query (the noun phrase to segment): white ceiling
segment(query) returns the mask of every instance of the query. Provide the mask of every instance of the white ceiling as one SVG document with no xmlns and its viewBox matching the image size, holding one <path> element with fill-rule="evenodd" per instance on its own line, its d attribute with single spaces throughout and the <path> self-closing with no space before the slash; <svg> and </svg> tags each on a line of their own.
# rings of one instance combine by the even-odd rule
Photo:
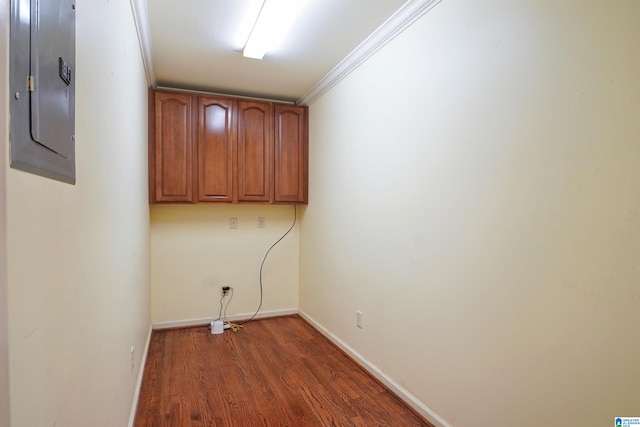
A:
<svg viewBox="0 0 640 427">
<path fill-rule="evenodd" d="M 362 42 L 405 4 L 406 0 L 308 0 L 309 5 L 300 16 L 280 49 L 261 60 L 244 58 L 241 53 L 244 41 L 233 40 L 243 10 L 249 0 L 134 0 L 146 5 L 148 26 L 138 24 L 141 40 L 148 38 L 147 61 L 153 77 L 152 86 L 177 88 L 291 101 L 299 101 Z"/>
</svg>

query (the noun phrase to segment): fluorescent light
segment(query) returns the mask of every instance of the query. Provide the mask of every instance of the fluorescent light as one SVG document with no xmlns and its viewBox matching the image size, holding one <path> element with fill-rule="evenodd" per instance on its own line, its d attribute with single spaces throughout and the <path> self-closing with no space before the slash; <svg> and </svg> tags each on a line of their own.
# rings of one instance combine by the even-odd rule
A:
<svg viewBox="0 0 640 427">
<path fill-rule="evenodd" d="M 264 4 L 243 51 L 243 56 L 251 58 L 262 59 L 266 52 L 274 50 L 281 44 L 301 10 L 304 4 L 304 0 L 265 0 Z"/>
<path fill-rule="evenodd" d="M 233 43 L 233 49 L 240 51 L 244 48 L 261 10 L 265 0 L 244 0 L 241 7 L 242 15 L 236 26 L 236 31 Z"/>
</svg>

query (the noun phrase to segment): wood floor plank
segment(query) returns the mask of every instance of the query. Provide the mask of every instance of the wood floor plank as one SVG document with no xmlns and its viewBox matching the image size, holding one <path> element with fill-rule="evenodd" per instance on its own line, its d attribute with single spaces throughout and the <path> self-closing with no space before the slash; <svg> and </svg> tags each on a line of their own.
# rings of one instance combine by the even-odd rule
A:
<svg viewBox="0 0 640 427">
<path fill-rule="evenodd" d="M 254 320 L 235 333 L 228 330 L 218 335 L 212 335 L 207 327 L 154 331 L 151 338 L 134 427 L 175 427 L 330 426 L 431 426 L 299 316 Z"/>
</svg>

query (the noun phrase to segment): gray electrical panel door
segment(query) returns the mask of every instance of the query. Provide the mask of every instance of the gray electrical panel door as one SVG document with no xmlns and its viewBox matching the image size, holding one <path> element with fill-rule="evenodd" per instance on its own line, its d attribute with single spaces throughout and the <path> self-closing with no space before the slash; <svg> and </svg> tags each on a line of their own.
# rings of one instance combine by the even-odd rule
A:
<svg viewBox="0 0 640 427">
<path fill-rule="evenodd" d="M 11 129 L 11 166 L 16 168 L 66 182 L 75 184 L 75 0 L 12 0 L 11 5 Z"/>
</svg>

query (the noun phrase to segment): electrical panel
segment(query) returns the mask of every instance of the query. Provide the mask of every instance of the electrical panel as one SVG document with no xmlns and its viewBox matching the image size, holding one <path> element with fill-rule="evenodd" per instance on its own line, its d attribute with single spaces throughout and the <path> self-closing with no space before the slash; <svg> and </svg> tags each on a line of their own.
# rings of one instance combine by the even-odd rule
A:
<svg viewBox="0 0 640 427">
<path fill-rule="evenodd" d="M 10 119 L 11 167 L 69 183 L 75 184 L 75 0 L 11 0 L 10 81 Z"/>
</svg>

